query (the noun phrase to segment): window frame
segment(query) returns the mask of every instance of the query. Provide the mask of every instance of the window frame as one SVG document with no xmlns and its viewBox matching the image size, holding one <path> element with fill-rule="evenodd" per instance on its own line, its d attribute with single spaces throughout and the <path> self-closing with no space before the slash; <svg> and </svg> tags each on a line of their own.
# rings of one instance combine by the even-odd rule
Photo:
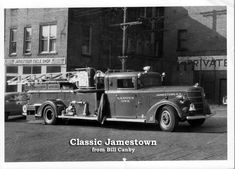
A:
<svg viewBox="0 0 235 169">
<path fill-rule="evenodd" d="M 24 44 L 23 51 L 24 55 L 31 55 L 32 53 L 32 27 L 30 26 L 28 26 L 24 28 L 24 42 L 23 46 Z M 26 36 L 26 31 L 29 27 L 31 32 L 29 33 L 31 34 L 28 40 Z M 31 48 L 30 46 L 30 51 L 28 52 L 26 51 L 26 47 L 27 45 L 26 44 L 27 42 L 30 43 Z"/>
<path fill-rule="evenodd" d="M 135 77 L 127 77 L 125 78 L 117 78 L 116 85 L 117 83 L 117 89 L 120 90 L 131 90 L 136 89 L 136 83 L 135 85 L 136 81 L 135 83 L 136 79 Z M 131 82 L 133 85 L 133 87 L 121 87 L 118 85 L 120 80 L 124 81 L 125 80 L 131 80 Z"/>
<path fill-rule="evenodd" d="M 36 74 L 41 74 L 42 72 L 42 67 L 41 66 L 37 66 L 34 65 L 30 66 L 23 66 L 23 73 L 22 71 L 23 75 Z M 26 68 L 27 69 L 31 70 L 29 71 L 31 72 L 27 72 Z M 39 70 L 39 72 L 38 73 L 34 73 L 37 72 L 37 71 Z"/>
<path fill-rule="evenodd" d="M 56 46 L 57 38 L 57 23 L 49 23 L 47 24 L 41 24 L 39 30 L 40 28 L 39 47 L 39 54 L 56 54 L 57 52 Z M 49 37 L 45 38 L 42 37 L 43 33 L 43 27 L 48 27 L 48 36 Z M 52 26 L 56 26 L 56 31 L 55 35 L 56 35 L 54 39 L 53 37 L 51 38 L 50 34 L 51 36 L 51 28 Z M 50 51 L 52 50 L 50 50 L 51 45 L 50 44 L 51 40 L 55 40 L 55 50 Z M 47 41 L 47 50 L 45 51 L 44 52 L 43 47 L 42 43 L 43 45 L 42 41 L 45 40 Z"/>
<path fill-rule="evenodd" d="M 10 29 L 10 37 L 9 44 L 10 42 L 9 47 L 9 55 L 12 56 L 16 56 L 17 54 L 17 28 L 15 27 L 11 28 Z M 15 51 L 13 52 L 12 53 L 13 43 L 15 43 Z M 14 37 L 13 34 L 14 30 L 15 32 L 15 39 L 13 40 L 12 38 Z"/>
<path fill-rule="evenodd" d="M 81 47 L 81 54 L 86 56 L 90 56 L 91 55 L 92 45 L 92 32 L 93 30 L 91 25 L 84 25 L 82 28 L 82 35 L 84 31 L 83 29 L 85 28 L 89 28 L 89 37 L 86 37 L 83 35 Z M 83 48 L 84 44 L 83 46 L 84 41 L 88 41 L 86 40 L 90 41 L 88 43 L 88 51 L 82 52 L 84 51 Z"/>
<path fill-rule="evenodd" d="M 185 51 L 188 49 L 183 45 L 181 44 L 187 42 L 188 38 L 187 40 L 187 33 L 188 33 L 187 29 L 179 29 L 177 33 L 177 50 L 180 51 Z M 186 37 L 185 38 L 181 36 L 185 34 Z"/>
<path fill-rule="evenodd" d="M 54 65 L 49 65 L 47 66 L 46 67 L 46 73 L 59 73 L 63 70 L 61 70 L 61 66 L 57 65 L 59 66 L 54 66 L 56 65 L 52 66 Z M 59 71 L 55 71 L 54 72 L 53 67 L 55 69 L 59 69 Z M 52 69 L 53 71 L 51 71 Z"/>
</svg>

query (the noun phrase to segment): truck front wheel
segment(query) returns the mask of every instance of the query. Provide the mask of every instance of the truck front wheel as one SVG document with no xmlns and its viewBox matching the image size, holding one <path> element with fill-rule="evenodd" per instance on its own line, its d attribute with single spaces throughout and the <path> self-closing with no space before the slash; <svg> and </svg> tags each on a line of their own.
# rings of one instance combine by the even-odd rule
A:
<svg viewBox="0 0 235 169">
<path fill-rule="evenodd" d="M 45 124 L 50 125 L 56 124 L 57 119 L 56 117 L 56 113 L 54 109 L 51 105 L 47 105 L 44 109 L 43 114 L 43 116 Z"/>
<path fill-rule="evenodd" d="M 170 106 L 164 106 L 161 110 L 159 118 L 159 124 L 162 131 L 166 131 L 169 132 L 174 131 L 174 130 L 178 125 L 178 119 L 175 109 Z"/>
<path fill-rule="evenodd" d="M 195 127 L 200 126 L 205 122 L 205 119 L 198 119 L 194 120 L 188 120 L 188 122 L 191 126 Z"/>
</svg>

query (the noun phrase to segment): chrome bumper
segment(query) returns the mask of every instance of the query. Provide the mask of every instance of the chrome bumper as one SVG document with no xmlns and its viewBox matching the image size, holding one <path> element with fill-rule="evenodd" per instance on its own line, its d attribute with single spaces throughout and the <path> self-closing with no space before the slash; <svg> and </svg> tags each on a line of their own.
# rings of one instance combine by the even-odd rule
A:
<svg viewBox="0 0 235 169">
<path fill-rule="evenodd" d="M 189 116 L 186 116 L 186 119 L 189 120 L 203 119 L 205 119 L 215 115 L 216 114 L 214 111 L 213 113 L 205 115 Z"/>
</svg>

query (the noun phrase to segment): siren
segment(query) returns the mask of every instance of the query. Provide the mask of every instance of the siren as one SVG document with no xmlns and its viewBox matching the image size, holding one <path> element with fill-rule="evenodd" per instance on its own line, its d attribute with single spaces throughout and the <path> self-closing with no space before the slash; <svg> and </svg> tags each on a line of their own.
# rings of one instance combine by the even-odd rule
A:
<svg viewBox="0 0 235 169">
<path fill-rule="evenodd" d="M 151 66 L 147 66 L 143 67 L 143 69 L 145 73 L 149 72 L 149 71 L 151 68 Z"/>
</svg>

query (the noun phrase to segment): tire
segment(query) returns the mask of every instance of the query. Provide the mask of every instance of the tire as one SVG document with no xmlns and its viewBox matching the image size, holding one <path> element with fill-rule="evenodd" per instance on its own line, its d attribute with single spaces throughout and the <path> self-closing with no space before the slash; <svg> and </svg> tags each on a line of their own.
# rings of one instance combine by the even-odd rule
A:
<svg viewBox="0 0 235 169">
<path fill-rule="evenodd" d="M 43 118 L 46 125 L 52 125 L 56 124 L 57 119 L 56 116 L 56 112 L 52 106 L 50 105 L 48 105 L 44 108 L 43 113 Z"/>
<path fill-rule="evenodd" d="M 169 106 L 164 106 L 161 110 L 159 118 L 159 125 L 162 131 L 171 132 L 175 130 L 175 129 L 178 125 L 178 115 L 176 113 L 175 109 L 173 107 Z"/>
<path fill-rule="evenodd" d="M 194 120 L 188 120 L 188 122 L 191 126 L 195 127 L 200 126 L 205 122 L 205 119 L 198 119 Z"/>
</svg>

